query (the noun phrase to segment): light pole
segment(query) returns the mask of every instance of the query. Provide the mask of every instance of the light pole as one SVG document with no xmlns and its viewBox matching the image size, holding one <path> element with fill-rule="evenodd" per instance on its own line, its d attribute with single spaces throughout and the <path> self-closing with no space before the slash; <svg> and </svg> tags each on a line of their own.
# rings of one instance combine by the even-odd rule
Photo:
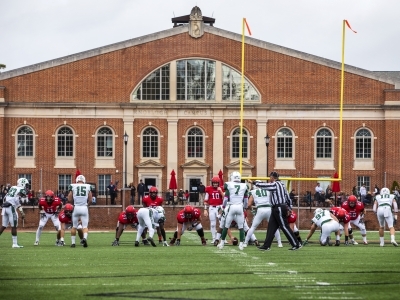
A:
<svg viewBox="0 0 400 300">
<path fill-rule="evenodd" d="M 129 136 L 127 135 L 126 130 L 124 135 L 123 135 L 125 147 L 125 173 L 124 180 L 125 182 L 124 187 L 127 188 L 127 145 Z"/>
<path fill-rule="evenodd" d="M 264 137 L 264 138 L 266 146 L 266 177 L 268 177 L 269 176 L 268 171 L 268 149 L 270 141 L 270 138 L 268 134 Z"/>
</svg>

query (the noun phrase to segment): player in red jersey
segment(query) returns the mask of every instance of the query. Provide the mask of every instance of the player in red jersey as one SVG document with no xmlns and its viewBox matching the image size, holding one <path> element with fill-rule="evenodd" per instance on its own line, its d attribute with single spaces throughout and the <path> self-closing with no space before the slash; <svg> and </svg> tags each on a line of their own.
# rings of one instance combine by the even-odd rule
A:
<svg viewBox="0 0 400 300">
<path fill-rule="evenodd" d="M 208 216 L 210 220 L 210 229 L 212 237 L 212 243 L 214 243 L 217 238 L 217 228 L 218 212 L 222 205 L 224 196 L 224 192 L 220 186 L 220 179 L 218 176 L 214 176 L 211 181 L 211 186 L 207 186 L 205 190 L 204 209 L 204 215 L 207 219 Z"/>
<path fill-rule="evenodd" d="M 72 204 L 67 203 L 62 211 L 59 213 L 58 218 L 60 222 L 58 233 L 60 237 L 60 242 L 59 240 L 58 246 L 65 246 L 64 238 L 65 234 L 65 230 L 71 229 L 72 227 L 72 216 L 73 210 L 74 208 Z M 79 224 L 77 228 L 78 234 L 82 242 L 83 238 L 83 232 L 81 223 L 79 220 Z"/>
<path fill-rule="evenodd" d="M 362 202 L 358 201 L 356 197 L 352 195 L 348 197 L 348 199 L 342 204 L 342 208 L 346 210 L 350 217 L 349 228 L 349 236 L 351 240 L 351 243 L 354 245 L 359 244 L 353 239 L 351 224 L 353 224 L 359 228 L 363 238 L 363 244 L 366 245 L 368 244 L 366 237 L 366 230 L 364 220 L 365 214 L 365 210 L 364 205 Z"/>
<path fill-rule="evenodd" d="M 164 199 L 162 197 L 158 196 L 158 189 L 154 186 L 152 186 L 149 190 L 149 195 L 147 195 L 143 198 L 142 203 L 143 203 L 143 207 L 152 207 L 154 208 L 158 206 L 162 206 L 163 204 Z M 163 240 L 166 244 L 166 235 L 163 222 L 156 224 L 157 233 L 159 241 L 159 244 L 163 244 Z M 146 236 L 146 229 L 144 232 L 144 236 Z"/>
<path fill-rule="evenodd" d="M 119 240 L 125 228 L 130 224 L 133 228 L 137 228 L 138 223 L 137 212 L 135 208 L 131 205 L 130 205 L 124 211 L 119 214 L 116 230 L 116 234 L 114 242 L 113 241 L 112 246 L 119 246 Z"/>
<path fill-rule="evenodd" d="M 39 245 L 39 242 L 42 231 L 47 222 L 49 218 L 52 220 L 53 224 L 57 231 L 59 230 L 60 222 L 59 224 L 58 214 L 62 208 L 62 204 L 61 200 L 57 197 L 55 197 L 54 192 L 50 190 L 45 191 L 45 196 L 40 199 L 38 205 L 40 213 L 40 219 L 38 228 L 36 234 L 36 240 L 34 244 L 35 246 Z M 60 237 L 58 233 L 57 236 L 56 245 L 58 245 Z"/>
<path fill-rule="evenodd" d="M 204 237 L 204 233 L 203 228 L 201 222 L 201 213 L 200 209 L 194 207 L 187 204 L 184 209 L 180 210 L 177 215 L 177 231 L 175 231 L 174 236 L 170 241 L 170 245 L 174 245 L 179 246 L 181 237 L 186 229 L 190 231 L 195 228 L 197 232 L 201 239 L 202 245 L 206 245 L 206 240 Z"/>
<path fill-rule="evenodd" d="M 349 234 L 349 228 L 350 216 L 344 208 L 338 207 L 331 207 L 330 210 L 331 213 L 338 219 L 339 223 L 341 226 L 341 231 L 344 230 L 345 236 L 345 244 L 346 246 L 349 245 L 349 240 L 348 242 Z M 339 246 L 337 242 L 338 242 L 337 240 L 335 246 Z"/>
<path fill-rule="evenodd" d="M 297 219 L 297 214 L 292 210 L 290 211 L 288 211 L 288 221 L 289 225 L 293 232 L 295 236 L 299 242 L 300 246 L 303 243 L 299 233 L 299 231 L 295 223 Z M 278 247 L 283 247 L 281 243 L 280 246 L 278 244 Z"/>
</svg>

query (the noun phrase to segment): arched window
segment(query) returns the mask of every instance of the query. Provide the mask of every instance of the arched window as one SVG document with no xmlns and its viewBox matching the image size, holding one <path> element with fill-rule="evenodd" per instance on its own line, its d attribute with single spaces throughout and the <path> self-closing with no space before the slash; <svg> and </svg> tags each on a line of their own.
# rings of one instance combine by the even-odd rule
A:
<svg viewBox="0 0 400 300">
<path fill-rule="evenodd" d="M 237 128 L 232 132 L 231 139 L 232 158 L 239 158 L 240 146 L 240 128 Z M 248 136 L 247 132 L 244 128 L 242 131 L 242 158 L 248 158 Z"/>
<path fill-rule="evenodd" d="M 277 158 L 293 158 L 293 136 L 292 132 L 288 129 L 287 128 L 283 128 L 278 131 L 277 136 Z"/>
<path fill-rule="evenodd" d="M 29 156 L 33 156 L 33 130 L 29 127 L 27 126 L 23 126 L 18 130 L 17 135 L 17 156 L 22 156 L 26 157 Z"/>
<path fill-rule="evenodd" d="M 98 130 L 97 135 L 97 156 L 100 157 L 112 157 L 113 155 L 113 134 L 110 128 L 104 127 L 103 127 Z"/>
<path fill-rule="evenodd" d="M 177 61 L 177 100 L 215 100 L 215 61 L 196 59 L 184 60 Z"/>
<path fill-rule="evenodd" d="M 73 132 L 70 128 L 66 127 L 63 127 L 58 130 L 57 135 L 57 155 L 60 157 L 72 157 L 73 155 L 74 147 Z"/>
<path fill-rule="evenodd" d="M 202 130 L 196 127 L 194 127 L 189 130 L 187 134 L 187 157 L 190 158 L 202 158 L 203 156 L 204 138 Z"/>
<path fill-rule="evenodd" d="M 356 132 L 356 143 L 355 147 L 356 153 L 356 158 L 366 159 L 370 159 L 372 155 L 372 136 L 370 131 L 366 129 L 361 129 Z"/>
<path fill-rule="evenodd" d="M 158 157 L 159 146 L 158 137 L 158 131 L 152 127 L 148 127 L 143 131 L 142 138 L 142 156 L 148 158 L 154 158 Z"/>
<path fill-rule="evenodd" d="M 316 158 L 332 158 L 332 132 L 327 129 L 323 128 L 318 131 L 316 135 Z"/>
<path fill-rule="evenodd" d="M 133 99 L 138 100 L 170 100 L 170 65 L 168 64 L 158 69 L 153 72 L 147 77 L 142 82 L 135 90 L 133 94 Z"/>
<path fill-rule="evenodd" d="M 222 100 L 241 100 L 241 74 L 233 69 L 225 65 L 222 65 Z M 244 79 L 243 100 L 259 100 L 259 96 L 258 93 L 251 83 L 246 79 Z"/>
</svg>

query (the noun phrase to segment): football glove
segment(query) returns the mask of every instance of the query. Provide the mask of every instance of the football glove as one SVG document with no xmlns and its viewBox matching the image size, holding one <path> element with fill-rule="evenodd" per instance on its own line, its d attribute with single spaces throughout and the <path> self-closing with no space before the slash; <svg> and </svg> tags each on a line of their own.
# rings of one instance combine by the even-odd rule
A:
<svg viewBox="0 0 400 300">
<path fill-rule="evenodd" d="M 175 243 L 175 246 L 179 246 L 180 244 L 180 239 L 177 239 Z"/>
<path fill-rule="evenodd" d="M 112 246 L 119 246 L 119 241 L 115 240 L 114 241 L 112 244 Z"/>
</svg>

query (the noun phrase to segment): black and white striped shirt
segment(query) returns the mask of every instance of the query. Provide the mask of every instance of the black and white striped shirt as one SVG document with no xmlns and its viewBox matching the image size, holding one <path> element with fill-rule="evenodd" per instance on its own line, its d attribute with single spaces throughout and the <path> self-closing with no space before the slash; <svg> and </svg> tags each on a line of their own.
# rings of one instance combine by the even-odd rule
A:
<svg viewBox="0 0 400 300">
<path fill-rule="evenodd" d="M 292 202 L 289 196 L 289 194 L 284 184 L 280 181 L 277 181 L 269 183 L 260 182 L 255 185 L 270 192 L 271 194 L 271 203 L 273 206 L 281 204 L 286 204 L 291 210 L 292 206 Z"/>
</svg>

